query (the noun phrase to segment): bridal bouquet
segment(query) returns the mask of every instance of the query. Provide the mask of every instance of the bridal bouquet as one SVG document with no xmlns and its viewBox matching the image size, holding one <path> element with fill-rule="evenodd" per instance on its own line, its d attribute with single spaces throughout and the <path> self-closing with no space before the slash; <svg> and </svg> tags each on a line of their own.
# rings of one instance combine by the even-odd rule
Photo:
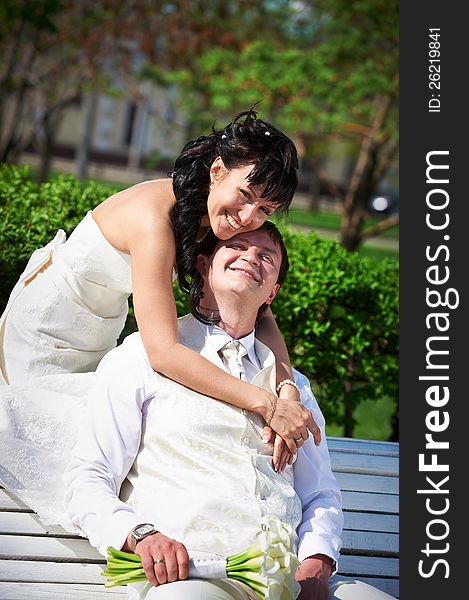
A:
<svg viewBox="0 0 469 600">
<path fill-rule="evenodd" d="M 260 529 L 251 545 L 243 552 L 228 557 L 202 552 L 189 552 L 190 560 L 189 578 L 229 578 L 238 580 L 249 586 L 261 600 L 290 600 L 298 596 L 300 588 L 294 577 L 299 564 L 295 551 L 296 534 L 291 527 L 274 516 L 266 516 L 261 519 Z M 120 551 L 109 546 L 106 569 L 102 574 L 108 578 L 105 587 L 119 586 L 146 580 L 139 555 Z"/>
</svg>

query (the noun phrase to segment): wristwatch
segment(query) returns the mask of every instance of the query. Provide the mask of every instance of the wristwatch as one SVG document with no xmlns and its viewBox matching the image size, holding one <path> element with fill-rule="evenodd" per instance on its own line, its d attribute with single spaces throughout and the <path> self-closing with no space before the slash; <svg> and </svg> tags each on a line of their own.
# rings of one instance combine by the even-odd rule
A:
<svg viewBox="0 0 469 600">
<path fill-rule="evenodd" d="M 136 551 L 135 550 L 137 543 L 146 537 L 153 534 L 158 533 L 158 531 L 153 524 L 147 523 L 137 525 L 131 532 L 130 535 L 130 547 L 132 551 Z"/>
</svg>

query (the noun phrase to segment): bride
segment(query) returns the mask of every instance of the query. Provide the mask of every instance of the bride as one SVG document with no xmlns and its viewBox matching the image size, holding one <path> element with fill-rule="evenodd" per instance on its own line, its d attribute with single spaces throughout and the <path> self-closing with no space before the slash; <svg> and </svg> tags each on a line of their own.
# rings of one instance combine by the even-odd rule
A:
<svg viewBox="0 0 469 600">
<path fill-rule="evenodd" d="M 67 239 L 62 229 L 46 247 L 35 250 L 11 295 L 0 322 L 0 483 L 27 503 L 46 524 L 57 523 L 73 531 L 61 508 L 61 476 L 75 438 L 78 423 L 86 407 L 86 395 L 100 359 L 116 344 L 124 325 L 128 309 L 128 298 L 132 292 L 136 318 L 150 365 L 156 371 L 192 389 L 266 417 L 273 411 L 270 427 L 279 434 L 275 443 L 274 466 L 281 470 L 300 446 L 292 438 L 307 438 L 309 429 L 319 444 L 319 431 L 309 412 L 298 402 L 277 402 L 273 393 L 233 377 L 179 342 L 172 280 L 175 272 L 181 288 L 188 292 L 195 265 L 198 243 L 210 227 L 217 237 L 227 240 L 238 232 L 255 230 L 276 211 L 288 209 L 297 185 L 297 156 L 295 146 L 287 136 L 250 110 L 236 115 L 226 127 L 188 142 L 176 160 L 171 178 L 146 181 L 113 195 L 88 213 Z M 268 311 L 257 326 L 257 336 L 272 348 L 277 360 L 277 383 L 292 379 L 288 353 L 272 313 Z M 298 393 L 293 385 L 280 385 L 280 399 L 298 400 Z"/>
</svg>

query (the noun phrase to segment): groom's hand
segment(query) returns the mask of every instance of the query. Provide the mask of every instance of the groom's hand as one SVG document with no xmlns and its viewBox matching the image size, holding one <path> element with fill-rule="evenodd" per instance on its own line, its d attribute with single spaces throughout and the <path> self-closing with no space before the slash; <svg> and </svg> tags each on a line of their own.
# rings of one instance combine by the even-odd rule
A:
<svg viewBox="0 0 469 600">
<path fill-rule="evenodd" d="M 303 560 L 296 572 L 295 577 L 300 584 L 301 588 L 301 592 L 297 600 L 329 600 L 328 578 L 330 578 L 333 568 L 333 560 L 328 556 L 321 554 L 317 554 Z"/>
<path fill-rule="evenodd" d="M 189 574 L 189 556 L 185 547 L 183 544 L 165 536 L 159 532 L 146 537 L 137 543 L 135 551 L 141 558 L 142 564 L 146 577 L 153 586 L 156 586 L 180 580 L 187 579 Z"/>
</svg>

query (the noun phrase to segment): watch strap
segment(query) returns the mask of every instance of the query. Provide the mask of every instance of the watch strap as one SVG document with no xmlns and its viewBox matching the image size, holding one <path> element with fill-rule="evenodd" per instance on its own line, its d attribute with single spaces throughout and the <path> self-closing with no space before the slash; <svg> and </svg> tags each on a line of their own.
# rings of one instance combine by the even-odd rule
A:
<svg viewBox="0 0 469 600">
<path fill-rule="evenodd" d="M 147 536 L 155 534 L 160 532 L 151 524 L 149 523 L 143 523 L 138 525 L 131 531 L 130 538 L 130 547 L 132 551 L 135 551 L 137 544 Z M 139 534 L 137 532 L 138 529 L 144 525 L 148 525 L 152 528 L 143 533 Z"/>
</svg>

